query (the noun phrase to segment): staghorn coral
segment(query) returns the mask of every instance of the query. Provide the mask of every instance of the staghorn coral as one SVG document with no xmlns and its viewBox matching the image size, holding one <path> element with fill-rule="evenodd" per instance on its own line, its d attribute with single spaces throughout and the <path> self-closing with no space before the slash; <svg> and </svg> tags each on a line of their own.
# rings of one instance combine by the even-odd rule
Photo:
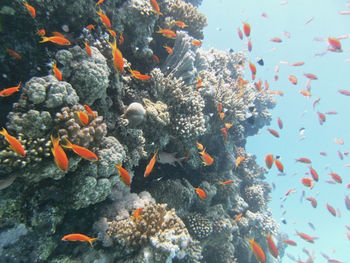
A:
<svg viewBox="0 0 350 263">
<path fill-rule="evenodd" d="M 206 16 L 198 12 L 197 8 L 190 3 L 185 3 L 180 0 L 171 0 L 167 1 L 167 5 L 164 11 L 167 15 L 174 18 L 174 20 L 179 20 L 184 22 L 189 26 L 185 30 L 192 36 L 197 39 L 203 39 L 204 37 L 202 29 L 207 25 Z"/>
<path fill-rule="evenodd" d="M 131 257 L 136 251 L 137 253 L 133 260 L 136 262 L 138 258 L 144 258 L 144 255 L 148 254 L 147 261 L 158 262 L 171 262 L 172 258 L 182 259 L 186 257 L 190 258 L 195 255 L 188 254 L 187 249 L 191 247 L 194 241 L 191 238 L 184 224 L 180 218 L 176 216 L 174 209 L 167 211 L 166 208 L 166 204 L 148 204 L 143 209 L 139 218 L 137 220 L 134 216 L 121 220 L 115 220 L 108 222 L 108 227 L 107 234 L 112 238 L 115 243 L 124 247 Z"/>
<path fill-rule="evenodd" d="M 57 125 L 58 132 L 61 137 L 69 139 L 72 143 L 77 144 L 84 147 L 96 146 L 100 143 L 102 139 L 107 133 L 107 127 L 105 123 L 103 123 L 103 116 L 97 116 L 94 118 L 91 116 L 89 116 L 89 122 L 86 126 L 80 122 L 78 117 L 76 113 L 78 111 L 84 111 L 84 106 L 77 104 L 70 108 L 68 107 L 63 107 L 60 112 L 56 113 L 56 117 L 54 121 Z"/>
<path fill-rule="evenodd" d="M 61 50 L 56 53 L 56 59 L 64 66 L 62 70 L 64 78 L 68 80 L 75 89 L 79 97 L 81 103 L 90 105 L 99 99 L 105 99 L 106 95 L 106 90 L 109 85 L 109 74 L 110 72 L 105 57 L 100 53 L 98 49 L 93 48 L 93 56 L 87 55 L 86 51 L 77 46 L 76 46 L 67 50 Z"/>
</svg>

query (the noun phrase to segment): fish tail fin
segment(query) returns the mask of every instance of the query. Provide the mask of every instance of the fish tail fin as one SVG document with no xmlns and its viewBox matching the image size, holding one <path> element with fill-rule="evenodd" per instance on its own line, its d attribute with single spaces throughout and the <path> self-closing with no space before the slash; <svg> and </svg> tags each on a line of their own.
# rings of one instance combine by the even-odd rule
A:
<svg viewBox="0 0 350 263">
<path fill-rule="evenodd" d="M 17 90 L 18 92 L 21 87 L 21 81 L 20 81 L 17 87 Z"/>
<path fill-rule="evenodd" d="M 114 42 L 112 43 L 108 41 L 107 40 L 108 43 L 112 48 L 114 51 L 117 47 L 116 38 L 114 38 Z"/>
<path fill-rule="evenodd" d="M 90 238 L 88 241 L 91 246 L 93 246 L 93 241 L 95 241 L 99 239 L 97 238 Z"/>
<path fill-rule="evenodd" d="M 8 135 L 8 133 L 6 129 L 5 128 L 1 128 L 3 129 L 0 131 L 0 135 L 1 134 L 4 136 Z"/>
<path fill-rule="evenodd" d="M 51 134 L 51 140 L 54 147 L 59 144 L 60 138 L 59 134 L 58 137 L 54 137 L 54 136 L 55 135 Z"/>
<path fill-rule="evenodd" d="M 117 168 L 121 167 L 121 163 L 120 162 L 117 164 L 115 164 L 116 169 Z"/>
<path fill-rule="evenodd" d="M 72 144 L 73 145 L 66 137 L 64 139 L 66 144 L 61 146 L 64 146 L 62 147 L 68 148 L 72 148 Z"/>
<path fill-rule="evenodd" d="M 38 42 L 41 43 L 46 42 L 50 39 L 48 37 L 42 36 L 42 40 Z"/>
</svg>

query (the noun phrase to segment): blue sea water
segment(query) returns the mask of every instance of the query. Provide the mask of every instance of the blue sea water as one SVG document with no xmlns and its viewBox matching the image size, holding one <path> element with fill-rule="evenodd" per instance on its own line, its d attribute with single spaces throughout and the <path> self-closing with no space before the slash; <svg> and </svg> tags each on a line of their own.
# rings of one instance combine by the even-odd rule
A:
<svg viewBox="0 0 350 263">
<path fill-rule="evenodd" d="M 204 1 L 199 9 L 208 17 L 208 25 L 205 30 L 204 48 L 247 50 L 247 38 L 240 40 L 237 34 L 237 28 L 242 28 L 242 22 L 249 22 L 251 29 L 252 52 L 247 52 L 247 60 L 257 64 L 257 79 L 268 80 L 271 90 L 280 90 L 284 93 L 283 97 L 276 96 L 277 104 L 272 111 L 272 120 L 269 127 L 278 131 L 281 138 L 274 138 L 264 127 L 258 135 L 248 138 L 247 151 L 257 156 L 257 163 L 263 166 L 265 154 L 279 155 L 285 169 L 285 175 L 281 176 L 274 166 L 266 176 L 268 182 L 275 185 L 276 189 L 272 192 L 270 205 L 273 215 L 280 225 L 280 231 L 287 233 L 290 239 L 295 240 L 298 246 L 286 248 L 286 253 L 305 262 L 308 257 L 302 249 L 306 248 L 313 256 L 314 262 L 328 262 L 320 253 L 325 253 L 332 259 L 336 259 L 342 262 L 350 262 L 350 242 L 347 238 L 345 225 L 350 223 L 350 212 L 345 207 L 344 196 L 350 194 L 346 186 L 350 181 L 349 176 L 350 167 L 344 167 L 350 160 L 350 156 L 345 156 L 341 161 L 336 151 L 344 152 L 349 151 L 350 130 L 349 115 L 349 97 L 339 94 L 337 90 L 342 89 L 349 90 L 350 58 L 350 41 L 347 37 L 341 40 L 343 53 L 328 52 L 323 55 L 314 55 L 327 50 L 327 37 L 337 37 L 349 34 L 350 15 L 340 15 L 340 11 L 350 10 L 347 1 L 336 1 L 328 0 L 320 1 L 304 0 L 282 1 L 277 0 L 263 1 L 247 0 L 243 1 L 219 0 Z M 320 179 L 311 190 L 301 184 L 301 177 L 308 177 L 308 165 L 294 161 L 302 156 L 311 159 L 313 168 L 318 172 Z M 298 91 L 305 89 L 307 78 L 303 76 L 304 72 L 316 74 L 319 80 L 311 80 L 311 98 L 303 97 Z M 296 235 L 296 230 L 317 237 L 314 244 L 307 243 Z M 343 179 L 343 184 L 330 184 L 325 181 L 331 179 L 330 172 L 338 173 Z M 320 126 L 318 119 L 317 112 L 337 111 L 337 115 L 326 115 L 326 122 Z M 312 208 L 310 202 L 301 197 L 304 190 L 306 197 L 312 196 L 319 202 L 316 209 Z M 341 216 L 334 217 L 327 211 L 326 203 L 340 210 Z M 295 75 L 298 80 L 298 85 L 292 85 L 288 80 L 288 75 Z M 284 64 L 284 61 L 291 63 L 302 61 L 306 63 L 302 66 L 294 67 Z M 263 58 L 265 65 L 260 67 L 256 62 L 257 57 Z M 269 40 L 275 37 L 282 38 L 282 43 L 274 43 Z M 283 121 L 284 127 L 280 130 L 277 123 L 278 116 Z M 334 142 L 334 137 L 344 140 L 344 146 Z M 295 193 L 289 194 L 283 202 L 287 189 L 295 189 Z M 247 65 L 245 79 L 252 79 Z M 316 97 L 321 99 L 314 109 L 312 105 Z M 285 255 L 282 262 L 294 262 Z M 290 40 L 283 34 L 284 30 L 290 33 Z M 305 134 L 299 134 L 299 128 L 305 128 Z M 309 221 L 315 226 L 315 231 L 308 225 Z M 327 156 L 319 155 L 320 150 L 326 152 Z M 274 72 L 277 64 L 280 68 L 279 73 Z M 315 41 L 314 38 L 323 38 L 325 41 Z M 278 81 L 273 81 L 276 73 L 279 77 Z M 286 224 L 281 222 L 285 218 Z M 264 12 L 268 17 L 263 17 Z"/>
</svg>

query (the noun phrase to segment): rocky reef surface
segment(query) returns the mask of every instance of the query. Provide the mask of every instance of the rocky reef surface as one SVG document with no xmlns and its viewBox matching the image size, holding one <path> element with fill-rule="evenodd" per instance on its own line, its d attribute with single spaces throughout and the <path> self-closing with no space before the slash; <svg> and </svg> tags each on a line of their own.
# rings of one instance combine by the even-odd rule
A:
<svg viewBox="0 0 350 263">
<path fill-rule="evenodd" d="M 4 46 L 21 54 L 22 58 L 20 62 L 1 49 L 0 54 L 1 82 L 6 86 L 22 81 L 20 92 L 10 97 L 1 98 L 5 115 L 3 126 L 24 146 L 26 157 L 16 155 L 2 135 L 0 142 L 0 262 L 95 262 L 256 262 L 246 238 L 254 238 L 263 248 L 270 262 L 278 262 L 268 252 L 265 235 L 279 236 L 276 224 L 267 206 L 271 189 L 264 179 L 265 169 L 256 165 L 255 156 L 245 151 L 246 138 L 255 134 L 271 120 L 269 111 L 275 104 L 274 98 L 251 83 L 241 84 L 244 72 L 245 54 L 210 49 L 205 51 L 193 40 L 202 41 L 206 17 L 195 8 L 202 1 L 158 0 L 161 16 L 149 0 L 107 0 L 96 7 L 93 0 L 65 1 L 31 0 L 30 4 L 36 9 L 36 19 L 31 17 L 22 1 L 5 1 L 0 10 L 0 28 L 8 28 L 12 30 L 0 31 Z M 92 162 L 65 148 L 69 162 L 66 171 L 60 170 L 54 162 L 52 136 L 61 138 L 61 146 L 68 141 L 91 150 L 98 156 L 98 161 Z M 68 46 L 40 42 L 37 31 L 44 27 L 48 36 L 53 30 L 63 33 L 72 43 Z M 91 246 L 87 243 L 60 241 L 68 233 L 82 233 L 99 239 Z M 110 44 L 114 42 L 113 31 L 122 57 L 123 71 L 115 68 L 115 54 Z M 115 165 L 120 164 L 128 171 L 132 181 L 130 187 L 122 180 Z M 144 171 L 154 152 L 159 155 L 152 173 L 145 179 Z M 204 166 L 198 142 L 214 160 L 211 165 Z M 102 22 L 97 12 L 100 8 L 110 19 L 112 33 Z M 60 81 L 53 75 L 51 65 L 55 60 L 64 78 Z M 160 29 L 172 30 L 177 36 L 167 37 Z M 149 78 L 143 80 L 131 71 L 135 69 Z M 204 190 L 206 197 L 201 199 L 195 189 Z M 86 50 L 84 41 L 91 47 L 91 57 Z M 283 255 L 284 246 L 279 242 L 280 255 Z M 180 27 L 176 21 L 183 21 L 188 26 Z M 86 113 L 87 121 L 81 120 L 81 113 Z M 164 46 L 172 48 L 172 54 L 168 54 Z M 95 25 L 95 29 L 86 29 L 87 24 Z M 93 112 L 87 112 L 86 104 Z"/>
</svg>

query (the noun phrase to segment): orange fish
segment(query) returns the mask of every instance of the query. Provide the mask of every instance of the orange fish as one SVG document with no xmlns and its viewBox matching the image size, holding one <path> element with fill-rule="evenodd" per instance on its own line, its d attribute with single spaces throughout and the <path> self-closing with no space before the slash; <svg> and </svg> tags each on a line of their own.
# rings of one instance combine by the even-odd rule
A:
<svg viewBox="0 0 350 263">
<path fill-rule="evenodd" d="M 246 37 L 249 37 L 251 32 L 251 28 L 249 24 L 245 22 L 243 22 L 243 31 Z"/>
<path fill-rule="evenodd" d="M 235 170 L 239 165 L 240 163 L 245 160 L 245 156 L 241 156 L 237 157 L 235 165 Z"/>
<path fill-rule="evenodd" d="M 12 87 L 5 89 L 1 91 L 0 92 L 0 97 L 7 97 L 12 95 L 13 93 L 18 92 L 21 86 L 21 81 L 18 86 L 14 87 Z"/>
<path fill-rule="evenodd" d="M 91 238 L 83 234 L 75 233 L 71 234 L 69 234 L 64 236 L 62 239 L 62 241 L 78 241 L 89 242 L 90 245 L 93 246 L 93 241 L 97 240 L 97 238 Z"/>
<path fill-rule="evenodd" d="M 45 29 L 38 29 L 36 33 L 36 35 L 40 36 L 41 37 L 46 35 L 46 33 Z"/>
<path fill-rule="evenodd" d="M 169 54 L 173 54 L 173 49 L 166 45 L 164 46 L 163 46 Z"/>
<path fill-rule="evenodd" d="M 50 42 L 60 45 L 71 45 L 70 41 L 67 39 L 63 37 L 55 36 L 48 37 L 42 36 L 42 41 L 41 41 L 38 43 Z"/>
<path fill-rule="evenodd" d="M 342 52 L 341 44 L 338 38 L 328 37 L 327 39 L 328 43 L 335 51 Z"/>
<path fill-rule="evenodd" d="M 253 63 L 249 62 L 247 63 L 249 63 L 249 67 L 251 71 L 253 81 L 255 79 L 256 71 L 256 67 Z"/>
<path fill-rule="evenodd" d="M 315 171 L 311 166 L 307 167 L 309 168 L 310 174 L 312 175 L 313 181 L 314 179 L 317 183 L 319 178 L 317 171 L 316 173 L 316 169 Z"/>
<path fill-rule="evenodd" d="M 283 242 L 289 245 L 296 246 L 297 244 L 295 241 L 291 240 L 283 240 Z"/>
<path fill-rule="evenodd" d="M 316 80 L 319 78 L 317 76 L 311 73 L 305 73 L 304 76 L 312 80 Z"/>
<path fill-rule="evenodd" d="M 225 113 L 224 112 L 220 112 L 219 115 L 220 119 L 224 119 L 225 115 Z"/>
<path fill-rule="evenodd" d="M 312 96 L 310 92 L 307 90 L 301 90 L 300 93 L 301 94 L 306 97 L 311 97 Z"/>
<path fill-rule="evenodd" d="M 234 124 L 226 123 L 225 122 L 225 127 L 226 129 L 230 129 L 233 125 Z"/>
<path fill-rule="evenodd" d="M 264 84 L 265 90 L 268 90 L 269 89 L 269 85 L 267 80 L 265 80 Z"/>
<path fill-rule="evenodd" d="M 193 40 L 192 43 L 195 47 L 196 46 L 201 47 L 202 46 L 202 42 L 198 40 Z"/>
<path fill-rule="evenodd" d="M 284 170 L 283 164 L 277 159 L 274 160 L 274 161 L 277 168 L 282 174 Z"/>
<path fill-rule="evenodd" d="M 297 78 L 293 75 L 289 75 L 288 78 L 291 83 L 295 85 L 297 85 Z"/>
<path fill-rule="evenodd" d="M 217 111 L 218 113 L 222 112 L 222 103 L 219 103 L 217 106 Z"/>
<path fill-rule="evenodd" d="M 100 19 L 105 26 L 106 27 L 110 29 L 111 29 L 111 24 L 110 20 L 107 15 L 102 12 L 101 8 L 100 7 L 99 11 L 95 12 L 100 16 Z"/>
<path fill-rule="evenodd" d="M 27 7 L 27 9 L 28 11 L 34 20 L 36 17 L 36 12 L 35 8 L 30 5 L 29 5 L 25 0 L 23 4 Z"/>
<path fill-rule="evenodd" d="M 118 169 L 118 171 L 121 177 L 121 180 L 128 186 L 130 186 L 131 182 L 130 174 L 120 165 L 122 164 L 118 164 L 114 166 Z"/>
<path fill-rule="evenodd" d="M 240 39 L 242 40 L 243 38 L 243 34 L 241 30 L 239 29 L 241 28 L 237 28 L 237 32 Z"/>
<path fill-rule="evenodd" d="M 306 200 L 310 201 L 311 204 L 313 208 L 316 208 L 317 206 L 317 202 L 314 198 L 310 197 L 306 197 Z"/>
<path fill-rule="evenodd" d="M 326 206 L 329 212 L 334 216 L 336 216 L 336 212 L 334 208 L 327 203 L 326 202 Z"/>
<path fill-rule="evenodd" d="M 68 159 L 66 154 L 63 149 L 59 144 L 60 138 L 54 138 L 51 134 L 51 139 L 53 147 L 51 150 L 54 157 L 54 160 L 58 168 L 62 171 L 66 171 L 68 167 Z"/>
<path fill-rule="evenodd" d="M 131 73 L 133 77 L 134 77 L 141 80 L 148 80 L 152 77 L 150 75 L 142 74 L 138 71 L 134 70 L 130 70 Z"/>
<path fill-rule="evenodd" d="M 88 113 L 90 115 L 94 118 L 96 117 L 96 115 L 89 106 L 85 104 L 84 107 L 85 109 Z"/>
<path fill-rule="evenodd" d="M 81 111 L 77 111 L 76 113 L 78 117 L 80 122 L 84 125 L 86 125 L 84 126 L 88 125 L 89 121 L 89 117 L 88 114 L 84 113 L 86 112 Z"/>
<path fill-rule="evenodd" d="M 250 239 L 246 239 L 250 242 L 250 247 L 258 262 L 266 263 L 265 262 L 266 258 L 263 250 L 259 244 L 254 241 L 254 238 Z"/>
<path fill-rule="evenodd" d="M 253 51 L 252 50 L 252 44 L 251 39 L 248 39 L 247 46 L 249 52 Z"/>
<path fill-rule="evenodd" d="M 279 138 L 279 133 L 276 131 L 272 129 L 269 129 L 268 127 L 267 131 L 268 131 L 274 136 L 278 138 Z"/>
<path fill-rule="evenodd" d="M 206 198 L 206 194 L 204 190 L 200 188 L 195 188 L 195 190 L 198 196 L 203 200 Z"/>
<path fill-rule="evenodd" d="M 173 31 L 169 29 L 162 29 L 160 26 L 159 29 L 156 33 L 163 34 L 161 35 L 167 38 L 174 39 L 178 38 L 177 37 L 177 34 Z"/>
<path fill-rule="evenodd" d="M 270 235 L 268 235 L 266 236 L 268 248 L 272 256 L 276 258 L 278 257 L 278 250 L 275 244 Z"/>
<path fill-rule="evenodd" d="M 310 243 L 314 243 L 314 241 L 315 237 L 312 237 L 304 233 L 296 231 L 296 234 L 300 236 L 301 238 Z"/>
<path fill-rule="evenodd" d="M 334 173 L 329 173 L 329 174 L 333 179 L 335 181 L 340 184 L 342 184 L 342 179 L 338 174 Z"/>
<path fill-rule="evenodd" d="M 219 184 L 223 185 L 227 185 L 232 183 L 235 181 L 231 180 L 226 180 L 228 181 L 219 182 Z"/>
<path fill-rule="evenodd" d="M 91 24 L 90 24 L 85 27 L 85 28 L 89 30 L 95 29 L 95 25 Z"/>
<path fill-rule="evenodd" d="M 304 62 L 297 62 L 289 65 L 293 66 L 301 66 L 305 64 Z"/>
<path fill-rule="evenodd" d="M 11 49 L 6 48 L 6 51 L 15 58 L 18 59 L 22 59 L 22 56 L 18 54 L 18 53 Z"/>
<path fill-rule="evenodd" d="M 228 137 L 227 128 L 222 128 L 220 129 L 224 138 L 224 142 L 227 143 L 228 139 Z"/>
<path fill-rule="evenodd" d="M 71 149 L 77 154 L 83 158 L 90 161 L 98 161 L 98 158 L 96 154 L 86 148 L 83 147 L 78 145 L 73 144 L 66 138 L 65 137 L 66 145 L 63 145 L 63 147 Z"/>
<path fill-rule="evenodd" d="M 205 152 L 205 149 L 202 149 L 204 150 L 198 153 L 201 155 L 201 158 L 203 162 L 201 162 L 205 165 L 203 166 L 208 166 L 213 165 L 211 164 L 215 161 L 214 160 L 209 154 Z"/>
<path fill-rule="evenodd" d="M 197 82 L 195 88 L 197 89 L 201 87 L 202 83 L 202 81 L 200 77 L 197 77 Z"/>
<path fill-rule="evenodd" d="M 270 39 L 271 42 L 279 43 L 283 42 L 281 41 L 283 40 L 277 37 Z"/>
<path fill-rule="evenodd" d="M 108 42 L 112 48 L 113 62 L 114 66 L 116 70 L 122 73 L 124 70 L 124 62 L 123 57 L 121 52 L 117 47 L 116 40 L 115 38 L 113 44 L 109 42 Z"/>
<path fill-rule="evenodd" d="M 52 68 L 54 75 L 58 81 L 62 81 L 62 75 L 61 71 L 57 68 L 57 65 L 56 60 L 53 64 L 53 70 Z"/>
<path fill-rule="evenodd" d="M 188 25 L 187 25 L 182 21 L 174 21 L 178 27 L 183 28 L 188 27 Z"/>
<path fill-rule="evenodd" d="M 85 49 L 87 53 L 90 57 L 92 56 L 92 52 L 91 48 L 86 41 L 84 42 L 85 48 Z"/>
<path fill-rule="evenodd" d="M 201 144 L 197 141 L 196 140 L 196 145 L 198 150 L 201 151 L 203 151 L 204 148 L 202 144 Z"/>
<path fill-rule="evenodd" d="M 105 1 L 106 0 L 99 0 L 95 5 L 95 6 L 99 5 Z"/>
<path fill-rule="evenodd" d="M 340 145 L 343 145 L 344 143 L 344 141 L 343 140 L 338 138 L 334 138 L 334 142 L 335 142 Z"/>
<path fill-rule="evenodd" d="M 0 134 L 4 136 L 6 140 L 10 145 L 10 148 L 19 155 L 23 157 L 25 157 L 26 153 L 21 143 L 14 137 L 9 134 L 5 128 L 3 128 L 0 132 Z"/>
<path fill-rule="evenodd" d="M 265 163 L 268 169 L 270 169 L 272 166 L 274 161 L 273 154 L 267 154 L 265 157 Z"/>
<path fill-rule="evenodd" d="M 239 213 L 241 214 L 238 214 L 234 220 L 234 221 L 236 224 L 243 215 L 243 213 Z"/>
<path fill-rule="evenodd" d="M 158 4 L 156 0 L 150 0 L 150 3 L 153 9 L 157 14 L 158 15 L 162 15 L 162 12 L 161 14 L 160 9 Z"/>
<path fill-rule="evenodd" d="M 107 29 L 109 33 L 110 33 L 112 37 L 116 38 L 117 36 L 117 35 L 115 31 L 111 29 Z"/>
<path fill-rule="evenodd" d="M 160 63 L 160 59 L 158 58 L 159 57 L 154 54 L 152 54 L 152 56 L 156 63 L 159 64 Z"/>
<path fill-rule="evenodd" d="M 145 178 L 149 176 L 149 175 L 152 171 L 156 161 L 156 157 L 158 152 L 157 150 L 146 167 L 144 174 L 144 176 Z"/>
<path fill-rule="evenodd" d="M 63 38 L 65 38 L 65 36 L 61 33 L 55 31 L 51 33 L 55 36 L 57 36 Z"/>
<path fill-rule="evenodd" d="M 281 119 L 280 118 L 279 116 L 277 119 L 277 120 L 279 128 L 282 129 L 283 127 L 283 123 Z"/>
<path fill-rule="evenodd" d="M 311 178 L 305 177 L 301 179 L 301 183 L 305 186 L 310 188 L 311 189 L 313 188 L 314 184 L 313 179 Z"/>
<path fill-rule="evenodd" d="M 324 125 L 322 124 L 326 121 L 326 117 L 323 113 L 317 112 L 318 118 L 320 125 Z"/>
<path fill-rule="evenodd" d="M 122 45 L 123 44 L 125 39 L 124 40 L 123 32 L 121 32 L 119 36 L 119 45 Z"/>
<path fill-rule="evenodd" d="M 310 164 L 311 162 L 311 160 L 307 158 L 303 157 L 301 158 L 295 159 L 296 162 L 305 163 Z"/>
<path fill-rule="evenodd" d="M 137 208 L 139 209 L 135 209 L 133 212 L 133 217 L 134 217 L 137 222 L 141 216 L 141 215 L 143 211 L 143 209 L 141 208 Z"/>
</svg>

